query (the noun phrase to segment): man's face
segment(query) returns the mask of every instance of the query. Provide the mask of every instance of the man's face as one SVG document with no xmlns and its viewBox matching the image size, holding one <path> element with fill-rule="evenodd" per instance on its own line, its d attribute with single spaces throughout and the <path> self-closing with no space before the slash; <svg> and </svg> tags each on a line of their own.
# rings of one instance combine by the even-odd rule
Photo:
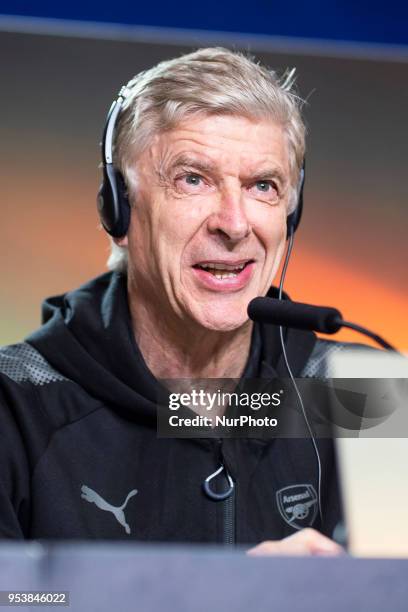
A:
<svg viewBox="0 0 408 612">
<path fill-rule="evenodd" d="M 129 271 L 132 287 L 160 312 L 162 320 L 173 324 L 194 322 L 204 328 L 222 331 L 237 329 L 247 321 L 247 305 L 254 297 L 266 294 L 277 271 L 285 247 L 287 206 L 290 179 L 287 141 L 282 127 L 267 120 L 255 122 L 238 116 L 200 116 L 183 121 L 174 129 L 156 136 L 152 144 L 137 160 L 137 187 L 128 235 L 120 244 L 129 244 Z"/>
</svg>

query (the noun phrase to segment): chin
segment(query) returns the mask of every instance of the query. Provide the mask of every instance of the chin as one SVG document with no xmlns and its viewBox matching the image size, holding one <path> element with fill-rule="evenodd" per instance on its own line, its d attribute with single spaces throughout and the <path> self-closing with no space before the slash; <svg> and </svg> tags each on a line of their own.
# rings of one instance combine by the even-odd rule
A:
<svg viewBox="0 0 408 612">
<path fill-rule="evenodd" d="M 231 304 L 228 308 L 216 304 L 212 304 L 203 309 L 198 312 L 196 311 L 191 313 L 194 319 L 200 326 L 212 331 L 227 332 L 233 331 L 239 329 L 248 322 L 247 303 L 243 304 L 241 302 L 235 305 Z"/>
<path fill-rule="evenodd" d="M 221 321 L 223 322 L 217 321 L 213 321 L 209 320 L 201 323 L 201 325 L 207 329 L 212 331 L 225 332 L 230 332 L 238 329 L 242 327 L 248 321 L 248 317 L 244 320 L 239 320 Z"/>
</svg>

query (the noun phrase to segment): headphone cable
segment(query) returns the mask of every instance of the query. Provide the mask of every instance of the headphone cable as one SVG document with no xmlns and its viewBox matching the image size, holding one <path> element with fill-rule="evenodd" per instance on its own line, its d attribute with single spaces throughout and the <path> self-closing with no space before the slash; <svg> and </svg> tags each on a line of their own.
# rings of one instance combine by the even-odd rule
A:
<svg viewBox="0 0 408 612">
<path fill-rule="evenodd" d="M 279 326 L 280 341 L 285 364 L 297 396 L 304 420 L 313 446 L 317 461 L 318 471 L 318 506 L 321 524 L 323 527 L 323 517 L 321 501 L 321 486 L 322 474 L 321 461 L 315 437 L 306 412 L 301 395 L 290 366 L 287 355 L 286 350 L 283 333 L 283 327 Z M 283 267 L 279 285 L 279 292 L 278 299 L 283 300 L 283 287 L 289 262 L 293 247 L 294 241 L 294 234 L 291 230 L 288 241 L 288 246 Z"/>
</svg>

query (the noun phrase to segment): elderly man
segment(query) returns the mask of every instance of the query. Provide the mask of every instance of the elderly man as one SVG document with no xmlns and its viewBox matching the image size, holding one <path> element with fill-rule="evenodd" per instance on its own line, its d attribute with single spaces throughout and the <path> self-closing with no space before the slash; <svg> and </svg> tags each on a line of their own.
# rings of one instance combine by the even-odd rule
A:
<svg viewBox="0 0 408 612">
<path fill-rule="evenodd" d="M 110 538 L 145 541 L 241 543 L 254 546 L 252 553 L 338 553 L 339 547 L 329 539 L 340 516 L 332 445 L 319 439 L 317 449 L 310 439 L 266 439 L 158 438 L 156 430 L 157 394 L 161 379 L 267 378 L 286 376 L 278 329 L 251 323 L 246 313 L 250 300 L 269 291 L 285 250 L 288 216 L 296 209 L 301 185 L 300 176 L 304 155 L 304 130 L 297 97 L 290 91 L 290 80 L 279 81 L 276 75 L 236 52 L 215 48 L 199 51 L 159 65 L 133 78 L 121 94 L 110 114 L 104 137 L 104 182 L 98 203 L 103 224 L 113 238 L 108 273 L 65 295 L 46 300 L 43 310 L 44 325 L 22 343 L 1 350 L 0 536 L 8 538 Z M 308 332 L 287 331 L 284 344 L 295 376 L 324 359 L 327 345 Z M 219 480 L 212 490 L 202 484 Z"/>
</svg>

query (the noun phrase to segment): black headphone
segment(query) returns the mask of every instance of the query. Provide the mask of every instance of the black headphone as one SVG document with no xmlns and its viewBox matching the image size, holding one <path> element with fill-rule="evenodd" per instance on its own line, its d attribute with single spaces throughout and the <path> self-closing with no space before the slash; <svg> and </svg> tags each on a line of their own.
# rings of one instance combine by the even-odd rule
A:
<svg viewBox="0 0 408 612">
<path fill-rule="evenodd" d="M 130 208 L 125 181 L 121 172 L 114 167 L 112 151 L 115 133 L 116 122 L 124 103 L 130 92 L 128 86 L 122 86 L 117 98 L 112 104 L 107 117 L 101 144 L 103 177 L 97 198 L 97 205 L 102 225 L 108 234 L 116 238 L 126 236 L 130 220 Z M 305 160 L 303 162 L 300 174 L 298 202 L 295 209 L 287 218 L 287 238 L 294 234 L 300 223 L 303 206 L 303 190 L 305 178 Z"/>
</svg>

